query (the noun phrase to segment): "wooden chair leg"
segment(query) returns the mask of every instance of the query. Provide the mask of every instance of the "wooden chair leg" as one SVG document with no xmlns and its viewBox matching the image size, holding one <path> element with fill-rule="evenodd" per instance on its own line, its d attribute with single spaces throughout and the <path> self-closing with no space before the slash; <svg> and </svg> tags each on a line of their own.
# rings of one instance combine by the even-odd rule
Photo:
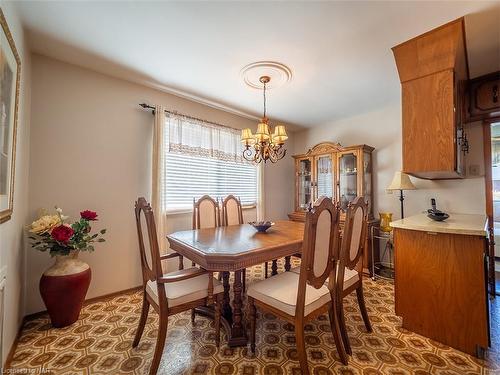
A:
<svg viewBox="0 0 500 375">
<path fill-rule="evenodd" d="M 345 321 L 345 316 L 343 306 L 343 298 L 339 299 L 337 313 L 338 311 L 338 318 L 340 330 L 341 335 L 345 350 L 347 354 L 352 355 L 352 352 L 348 335 L 347 328 Z"/>
<path fill-rule="evenodd" d="M 265 277 L 267 280 L 268 276 L 268 262 L 265 262 Z"/>
<path fill-rule="evenodd" d="M 220 347 L 220 333 L 221 317 L 222 297 L 223 297 L 222 293 L 220 293 L 216 296 L 215 313 L 215 339 L 216 347 Z"/>
<path fill-rule="evenodd" d="M 138 327 L 133 341 L 132 346 L 132 347 L 136 348 L 139 343 L 142 336 L 147 319 L 148 314 L 150 305 L 144 294 L 143 299 L 141 314 L 139 321 Z"/>
<path fill-rule="evenodd" d="M 242 273 L 242 290 L 244 294 L 246 291 L 246 269 L 243 269 L 241 275 Z"/>
<path fill-rule="evenodd" d="M 302 322 L 296 322 L 295 327 L 295 332 L 297 352 L 300 364 L 301 370 L 301 375 L 309 375 L 308 363 L 306 350 L 305 345 L 304 330 L 304 326 Z"/>
<path fill-rule="evenodd" d="M 372 332 L 372 327 L 369 318 L 365 303 L 363 289 L 361 284 L 356 290 L 357 298 L 360 309 L 365 326 L 368 332 Z"/>
<path fill-rule="evenodd" d="M 165 344 L 167 330 L 168 322 L 168 316 L 166 315 L 160 314 L 159 326 L 157 340 L 154 354 L 150 369 L 149 375 L 156 375 L 158 370 Z"/>
<path fill-rule="evenodd" d="M 254 300 L 252 297 L 248 297 L 249 314 L 250 326 L 250 345 L 251 353 L 255 355 L 256 328 L 256 309 L 255 305 Z"/>
<path fill-rule="evenodd" d="M 340 326 L 338 320 L 338 314 L 336 305 L 333 301 L 330 306 L 329 313 L 330 324 L 335 344 L 341 361 L 344 365 L 348 366 L 348 360 L 340 333 Z"/>
<path fill-rule="evenodd" d="M 193 309 L 195 308 L 191 309 L 191 321 L 193 325 L 195 322 L 195 309 Z"/>
</svg>

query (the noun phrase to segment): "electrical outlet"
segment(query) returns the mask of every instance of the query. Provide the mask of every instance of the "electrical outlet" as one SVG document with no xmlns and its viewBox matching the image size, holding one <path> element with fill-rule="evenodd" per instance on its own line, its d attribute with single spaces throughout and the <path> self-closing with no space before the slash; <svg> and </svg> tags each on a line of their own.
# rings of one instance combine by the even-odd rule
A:
<svg viewBox="0 0 500 375">
<path fill-rule="evenodd" d="M 480 172 L 480 170 L 479 165 L 475 164 L 469 166 L 469 175 L 472 176 L 479 176 Z"/>
</svg>

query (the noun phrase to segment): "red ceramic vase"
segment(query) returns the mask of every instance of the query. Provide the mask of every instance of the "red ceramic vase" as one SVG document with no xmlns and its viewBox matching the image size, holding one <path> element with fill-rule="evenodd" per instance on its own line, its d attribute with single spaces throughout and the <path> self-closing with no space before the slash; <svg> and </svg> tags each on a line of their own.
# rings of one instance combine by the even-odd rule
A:
<svg viewBox="0 0 500 375">
<path fill-rule="evenodd" d="M 52 325 L 57 328 L 67 327 L 77 321 L 91 280 L 91 271 L 89 265 L 77 258 L 78 252 L 75 251 L 66 256 L 56 256 L 56 261 L 54 265 L 45 271 L 40 280 L 40 292 L 50 317 Z"/>
</svg>

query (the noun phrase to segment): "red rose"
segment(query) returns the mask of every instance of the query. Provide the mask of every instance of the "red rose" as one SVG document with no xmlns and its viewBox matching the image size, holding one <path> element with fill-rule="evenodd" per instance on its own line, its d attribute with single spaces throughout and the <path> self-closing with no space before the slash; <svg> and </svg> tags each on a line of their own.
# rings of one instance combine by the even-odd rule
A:
<svg viewBox="0 0 500 375">
<path fill-rule="evenodd" d="M 88 210 L 86 210 L 81 212 L 80 211 L 81 218 L 82 218 L 89 221 L 96 221 L 98 216 L 96 212 Z"/>
<path fill-rule="evenodd" d="M 65 225 L 61 225 L 56 227 L 52 230 L 51 235 L 57 242 L 64 243 L 64 244 L 68 243 L 70 239 L 73 235 L 74 234 L 74 230 L 69 226 Z"/>
</svg>

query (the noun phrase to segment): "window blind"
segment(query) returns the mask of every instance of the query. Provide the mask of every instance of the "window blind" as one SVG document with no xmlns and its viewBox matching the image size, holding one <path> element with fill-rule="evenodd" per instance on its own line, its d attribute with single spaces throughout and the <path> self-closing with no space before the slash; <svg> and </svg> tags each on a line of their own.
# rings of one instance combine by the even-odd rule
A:
<svg viewBox="0 0 500 375">
<path fill-rule="evenodd" d="M 192 209 L 193 203 L 193 198 L 197 199 L 206 194 L 215 197 L 223 198 L 230 194 L 240 198 L 243 206 L 256 205 L 257 201 L 257 169 L 255 165 L 195 156 L 173 153 L 166 153 L 166 180 L 164 192 L 164 200 L 167 212 L 179 211 Z"/>
</svg>

